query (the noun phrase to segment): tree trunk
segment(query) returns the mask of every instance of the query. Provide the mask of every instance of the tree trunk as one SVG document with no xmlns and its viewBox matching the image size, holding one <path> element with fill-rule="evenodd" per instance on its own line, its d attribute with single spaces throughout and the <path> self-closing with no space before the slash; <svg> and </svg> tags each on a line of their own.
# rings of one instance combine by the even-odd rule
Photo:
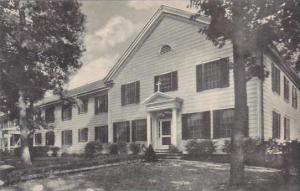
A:
<svg viewBox="0 0 300 191">
<path fill-rule="evenodd" d="M 24 98 L 24 93 L 21 91 L 19 91 L 19 101 L 18 99 L 19 105 L 19 109 L 20 107 L 19 114 L 20 115 L 19 117 L 20 121 L 19 126 L 20 124 L 21 142 L 21 157 L 22 161 L 25 165 L 30 166 L 32 165 L 30 154 L 29 146 L 28 142 L 28 138 L 29 130 L 27 126 L 26 115 L 26 104 Z"/>
</svg>

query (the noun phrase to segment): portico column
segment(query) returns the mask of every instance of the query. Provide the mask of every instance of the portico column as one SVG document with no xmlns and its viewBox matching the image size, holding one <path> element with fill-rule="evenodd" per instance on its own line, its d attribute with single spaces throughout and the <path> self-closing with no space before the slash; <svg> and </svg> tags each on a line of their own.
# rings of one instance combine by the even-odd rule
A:
<svg viewBox="0 0 300 191">
<path fill-rule="evenodd" d="M 149 112 L 147 112 L 147 145 L 149 146 L 150 145 L 152 141 L 151 138 L 152 137 L 151 132 L 151 113 Z"/>
<path fill-rule="evenodd" d="M 172 110 L 172 131 L 171 129 L 172 133 L 172 136 L 171 141 L 172 139 L 172 144 L 175 146 L 177 146 L 177 110 L 178 109 L 174 108 Z"/>
</svg>

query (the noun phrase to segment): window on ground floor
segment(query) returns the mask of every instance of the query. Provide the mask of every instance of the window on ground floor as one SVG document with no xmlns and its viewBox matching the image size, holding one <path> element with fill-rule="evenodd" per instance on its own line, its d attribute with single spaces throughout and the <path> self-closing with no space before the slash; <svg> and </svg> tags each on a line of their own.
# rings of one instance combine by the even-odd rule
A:
<svg viewBox="0 0 300 191">
<path fill-rule="evenodd" d="M 130 123 L 129 121 L 125 121 L 123 122 L 119 122 L 113 123 L 113 138 L 114 142 L 130 142 Z"/>
<path fill-rule="evenodd" d="M 290 119 L 286 117 L 284 117 L 284 139 L 286 140 L 290 140 Z"/>
<path fill-rule="evenodd" d="M 20 135 L 18 134 L 12 134 L 11 138 L 10 139 L 10 144 L 11 146 L 15 146 L 19 144 L 20 144 Z"/>
<path fill-rule="evenodd" d="M 108 126 L 97 126 L 99 127 L 95 127 L 95 141 L 98 141 L 102 143 L 108 143 Z"/>
<path fill-rule="evenodd" d="M 147 139 L 147 124 L 146 119 L 142 119 L 138 120 L 133 120 L 132 123 L 132 140 L 133 142 L 138 141 L 146 141 Z"/>
<path fill-rule="evenodd" d="M 42 143 L 42 134 L 41 133 L 37 133 L 36 135 L 35 133 L 35 145 L 41 145 Z"/>
<path fill-rule="evenodd" d="M 46 133 L 46 145 L 54 145 L 55 141 L 55 133 L 53 131 L 49 131 L 47 132 Z"/>
<path fill-rule="evenodd" d="M 88 140 L 88 128 L 84 128 L 82 129 L 78 129 L 78 142 L 87 142 Z"/>
<path fill-rule="evenodd" d="M 210 111 L 206 111 L 208 112 L 191 113 L 182 115 L 182 139 L 186 140 L 187 139 L 209 139 L 210 137 Z"/>
<path fill-rule="evenodd" d="M 72 145 L 72 130 L 64 130 L 66 131 L 62 131 L 62 144 L 63 146 Z"/>
<path fill-rule="evenodd" d="M 217 110 L 213 112 L 214 117 L 213 122 L 213 137 L 216 138 L 227 138 L 231 136 L 231 130 L 233 125 L 234 119 L 234 109 L 225 109 L 223 110 Z"/>
<path fill-rule="evenodd" d="M 275 138 L 280 139 L 280 128 L 281 118 L 280 114 L 275 111 L 273 111 L 272 116 L 273 120 L 272 118 L 272 131 L 273 129 L 272 137 Z"/>
</svg>

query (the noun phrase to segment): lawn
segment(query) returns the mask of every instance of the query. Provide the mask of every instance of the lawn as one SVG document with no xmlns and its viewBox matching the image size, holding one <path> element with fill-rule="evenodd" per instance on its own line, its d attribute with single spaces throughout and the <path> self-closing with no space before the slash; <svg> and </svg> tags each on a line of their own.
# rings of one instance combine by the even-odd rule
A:
<svg viewBox="0 0 300 191">
<path fill-rule="evenodd" d="M 163 160 L 156 163 L 147 163 L 137 162 L 115 167 L 111 167 L 85 172 L 74 174 L 28 181 L 7 187 L 4 187 L 3 190 L 11 191 L 24 190 L 32 190 L 36 191 L 47 190 L 76 190 L 99 191 L 172 191 L 176 190 L 185 191 L 203 191 L 228 190 L 226 187 L 229 174 L 229 168 L 228 164 L 218 164 L 190 161 Z M 246 169 L 246 182 L 243 190 L 255 191 L 257 190 L 270 191 L 285 190 L 293 191 L 300 190 L 300 186 L 296 182 L 295 177 L 291 178 L 285 182 L 279 171 L 273 169 L 257 168 L 252 167 Z"/>
</svg>

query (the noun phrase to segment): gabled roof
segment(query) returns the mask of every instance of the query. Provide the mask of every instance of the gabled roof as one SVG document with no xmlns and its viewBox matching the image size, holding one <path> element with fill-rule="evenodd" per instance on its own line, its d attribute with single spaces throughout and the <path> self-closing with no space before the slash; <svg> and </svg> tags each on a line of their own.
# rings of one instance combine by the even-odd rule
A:
<svg viewBox="0 0 300 191">
<path fill-rule="evenodd" d="M 117 62 L 109 72 L 104 79 L 104 83 L 108 83 L 113 80 L 114 77 L 117 72 L 121 69 L 123 64 L 126 64 L 135 52 L 143 43 L 148 37 L 149 35 L 156 27 L 165 16 L 172 16 L 177 18 L 184 19 L 184 20 L 194 24 L 205 24 L 205 25 L 209 24 L 209 19 L 206 17 L 199 17 L 195 20 L 191 20 L 191 15 L 192 17 L 193 13 L 174 8 L 162 5 L 149 21 L 128 48 L 119 59 Z"/>
</svg>

